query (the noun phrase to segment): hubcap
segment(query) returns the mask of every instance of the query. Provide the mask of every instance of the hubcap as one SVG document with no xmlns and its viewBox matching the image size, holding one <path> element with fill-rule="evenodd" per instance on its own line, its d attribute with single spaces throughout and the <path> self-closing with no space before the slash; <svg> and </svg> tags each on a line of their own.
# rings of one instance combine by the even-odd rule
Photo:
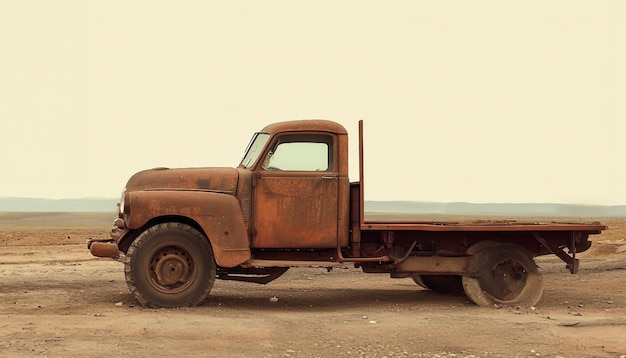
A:
<svg viewBox="0 0 626 358">
<path fill-rule="evenodd" d="M 526 281 L 528 274 L 521 263 L 514 260 L 504 260 L 493 267 L 490 278 L 485 280 L 480 280 L 481 286 L 483 289 L 499 300 L 508 301 L 516 299 L 526 286 Z"/>
<path fill-rule="evenodd" d="M 150 268 L 153 286 L 162 292 L 171 293 L 182 291 L 191 281 L 194 269 L 192 260 L 186 251 L 180 248 L 172 247 L 167 247 L 158 251 L 152 258 Z"/>
</svg>

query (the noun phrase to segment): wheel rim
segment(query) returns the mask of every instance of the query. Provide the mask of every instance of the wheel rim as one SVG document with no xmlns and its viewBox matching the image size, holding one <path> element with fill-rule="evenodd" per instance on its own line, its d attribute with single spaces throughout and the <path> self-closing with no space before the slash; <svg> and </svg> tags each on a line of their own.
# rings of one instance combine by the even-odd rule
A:
<svg viewBox="0 0 626 358">
<path fill-rule="evenodd" d="M 150 261 L 149 280 L 150 284 L 158 291 L 164 293 L 177 293 L 185 290 L 192 283 L 196 273 L 192 257 L 187 250 L 177 246 L 167 246 L 159 249 L 155 252 Z"/>
<path fill-rule="evenodd" d="M 528 272 L 524 268 L 523 264 L 513 259 L 508 259 L 499 262 L 492 268 L 490 273 L 484 276 L 479 279 L 481 287 L 488 293 L 498 300 L 507 301 L 512 301 L 519 297 L 526 286 L 528 276 Z"/>
</svg>

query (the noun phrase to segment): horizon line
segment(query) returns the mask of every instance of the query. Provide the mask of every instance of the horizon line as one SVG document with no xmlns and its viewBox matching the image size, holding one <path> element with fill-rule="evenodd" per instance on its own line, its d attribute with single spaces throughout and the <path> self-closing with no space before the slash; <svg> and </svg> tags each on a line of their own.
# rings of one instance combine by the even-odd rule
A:
<svg viewBox="0 0 626 358">
<path fill-rule="evenodd" d="M 613 207 L 626 206 L 626 203 L 622 204 L 598 204 L 578 203 L 556 202 L 507 202 L 503 201 L 485 202 L 459 201 L 442 201 L 420 200 L 396 200 L 392 199 L 388 200 L 371 200 L 365 199 L 365 202 L 380 203 L 414 203 L 437 204 L 460 204 L 483 205 L 496 205 L 500 204 L 509 205 L 563 205 L 582 206 Z M 40 200 L 44 201 L 81 200 L 96 200 L 119 201 L 119 198 L 111 197 L 101 197 L 97 196 L 89 197 L 73 197 L 57 198 L 35 197 L 5 196 L 0 196 L 0 200 Z"/>
</svg>

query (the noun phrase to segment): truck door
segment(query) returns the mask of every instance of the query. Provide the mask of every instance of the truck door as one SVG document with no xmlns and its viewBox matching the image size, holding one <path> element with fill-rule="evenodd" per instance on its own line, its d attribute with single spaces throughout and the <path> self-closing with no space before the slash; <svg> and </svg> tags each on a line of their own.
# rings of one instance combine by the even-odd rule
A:
<svg viewBox="0 0 626 358">
<path fill-rule="evenodd" d="M 333 248 L 337 246 L 338 220 L 338 169 L 333 136 L 324 134 L 284 134 L 273 140 L 254 174 L 253 219 L 254 227 L 251 247 L 260 248 Z"/>
</svg>

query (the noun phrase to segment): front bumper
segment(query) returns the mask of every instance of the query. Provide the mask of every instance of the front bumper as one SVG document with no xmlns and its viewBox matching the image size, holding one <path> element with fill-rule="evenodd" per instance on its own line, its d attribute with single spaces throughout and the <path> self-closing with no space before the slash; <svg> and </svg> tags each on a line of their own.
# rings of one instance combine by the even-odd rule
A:
<svg viewBox="0 0 626 358">
<path fill-rule="evenodd" d="M 119 259 L 123 254 L 119 249 L 116 242 L 109 239 L 95 239 L 91 238 L 88 242 L 87 246 L 93 256 L 107 258 Z"/>
<path fill-rule="evenodd" d="M 124 253 L 118 248 L 118 242 L 126 232 L 125 222 L 119 218 L 114 221 L 114 225 L 110 232 L 110 238 L 106 239 L 96 239 L 92 238 L 88 240 L 87 247 L 94 257 L 111 258 L 123 262 Z"/>
</svg>

